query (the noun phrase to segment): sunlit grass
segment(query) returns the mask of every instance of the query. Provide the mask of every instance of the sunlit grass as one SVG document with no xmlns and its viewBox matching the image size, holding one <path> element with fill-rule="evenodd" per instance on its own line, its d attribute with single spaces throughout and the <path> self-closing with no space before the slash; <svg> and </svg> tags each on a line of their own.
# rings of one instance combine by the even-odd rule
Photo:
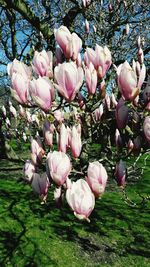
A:
<svg viewBox="0 0 150 267">
<path fill-rule="evenodd" d="M 77 221 L 65 202 L 63 209 L 56 208 L 53 198 L 53 187 L 50 190 L 46 205 L 41 205 L 39 199 L 33 194 L 32 189 L 21 180 L 22 174 L 22 162 L 15 163 L 2 160 L 0 166 L 0 197 L 0 266 L 17 266 L 17 267 L 30 266 L 47 267 L 52 266 L 65 267 L 100 266 L 107 266 L 124 267 L 122 266 L 147 267 L 150 263 L 150 235 L 149 231 L 150 221 L 150 205 L 148 201 L 142 204 L 142 198 L 138 195 L 146 196 L 149 192 L 150 187 L 149 176 L 150 156 L 143 175 L 136 183 L 128 183 L 126 189 L 128 199 L 129 197 L 128 206 L 125 201 L 124 197 L 120 189 L 114 190 L 115 186 L 115 182 L 110 183 L 103 197 L 96 202 L 96 207 L 90 217 L 91 223 Z M 143 165 L 143 159 L 138 163 Z M 13 166 L 17 170 L 10 170 Z M 7 167 L 7 171 L 3 169 Z"/>
</svg>

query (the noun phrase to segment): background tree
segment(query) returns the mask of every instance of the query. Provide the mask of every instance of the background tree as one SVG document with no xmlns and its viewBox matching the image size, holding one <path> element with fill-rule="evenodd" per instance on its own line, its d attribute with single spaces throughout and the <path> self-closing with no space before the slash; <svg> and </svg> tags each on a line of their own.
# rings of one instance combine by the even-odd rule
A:
<svg viewBox="0 0 150 267">
<path fill-rule="evenodd" d="M 20 60 L 28 53 L 28 60 L 33 50 L 45 48 L 54 50 L 55 46 L 53 30 L 61 25 L 67 26 L 72 31 L 76 32 L 82 39 L 84 44 L 83 47 L 89 46 L 93 47 L 97 43 L 103 45 L 107 44 L 113 53 L 114 63 L 117 64 L 121 62 L 126 58 L 131 58 L 131 55 L 137 56 L 137 37 L 141 35 L 146 63 L 148 63 L 148 54 L 150 50 L 149 43 L 149 34 L 148 30 L 149 20 L 149 5 L 147 1 L 101 1 L 91 0 L 86 7 L 83 5 L 84 1 L 78 1 L 74 0 L 64 1 L 57 0 L 49 1 L 14 1 L 0 0 L 1 7 L 0 11 L 1 17 L 0 23 L 1 35 L 1 64 L 6 66 L 8 62 L 16 58 Z M 87 35 L 84 25 L 86 19 L 89 23 L 89 32 Z"/>
<path fill-rule="evenodd" d="M 98 1 L 94 0 L 88 1 L 78 1 L 74 0 L 66 1 L 16 1 L 0 0 L 1 6 L 1 19 L 0 23 L 1 37 L 1 81 L 2 87 L 6 90 L 8 81 L 5 77 L 6 75 L 6 64 L 16 58 L 27 63 L 31 62 L 35 50 L 39 51 L 43 49 L 55 51 L 56 45 L 54 37 L 54 29 L 62 25 L 67 26 L 69 30 L 77 33 L 83 41 L 83 50 L 88 46 L 94 48 L 96 43 L 103 46 L 107 45 L 111 51 L 113 59 L 113 63 L 117 66 L 127 58 L 130 62 L 133 58 L 138 60 L 138 53 L 139 49 L 137 45 L 139 35 L 141 39 L 141 44 L 145 59 L 145 64 L 148 65 L 148 58 L 150 49 L 148 40 L 149 36 L 148 29 L 149 19 L 149 6 L 147 1 Z M 104 127 L 102 131 L 98 131 L 98 136 L 93 135 L 95 128 L 93 127 L 92 132 L 93 138 L 101 139 L 101 136 L 106 136 L 104 147 L 108 142 L 107 133 L 111 127 L 113 137 L 116 126 L 111 114 L 108 118 L 112 123 L 108 129 Z M 107 76 L 107 90 L 115 91 L 114 73 L 113 68 Z M 88 109 L 94 111 L 100 103 L 98 98 L 89 102 Z M 86 129 L 87 124 L 86 119 L 82 121 Z M 8 99 L 7 91 L 4 92 L 4 96 Z"/>
</svg>

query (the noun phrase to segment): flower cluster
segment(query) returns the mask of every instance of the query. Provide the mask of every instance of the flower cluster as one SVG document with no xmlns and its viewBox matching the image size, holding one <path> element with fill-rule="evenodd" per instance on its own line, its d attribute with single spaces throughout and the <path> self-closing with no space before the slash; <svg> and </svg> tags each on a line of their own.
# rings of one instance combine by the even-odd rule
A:
<svg viewBox="0 0 150 267">
<path fill-rule="evenodd" d="M 131 114 L 131 105 L 135 108 L 141 107 L 148 111 L 150 110 L 150 105 L 149 88 L 145 87 L 143 94 L 143 103 L 139 103 L 139 99 L 146 74 L 145 64 L 133 61 L 132 68 L 127 61 L 117 67 L 115 66 L 119 97 L 119 100 L 112 91 L 109 95 L 106 89 L 107 85 L 106 76 L 112 65 L 112 58 L 110 50 L 107 46 L 103 47 L 96 43 L 95 49 L 87 47 L 83 56 L 82 41 L 76 33 L 71 33 L 66 26 L 62 26 L 54 31 L 56 43 L 56 51 L 54 55 L 51 51 L 35 51 L 31 67 L 16 59 L 11 63 L 8 64 L 8 71 L 11 81 L 11 91 L 12 95 L 19 104 L 19 116 L 27 120 L 28 124 L 36 123 L 36 126 L 43 134 L 30 138 L 31 146 L 31 159 L 26 161 L 24 168 L 24 177 L 27 182 L 31 184 L 34 192 L 38 194 L 43 203 L 46 201 L 52 182 L 55 186 L 54 195 L 55 200 L 60 203 L 64 192 L 68 203 L 77 218 L 89 221 L 89 217 L 95 205 L 95 199 L 100 198 L 105 191 L 109 174 L 106 170 L 101 158 L 87 162 L 81 171 L 75 170 L 75 166 L 80 165 L 80 159 L 86 151 L 84 148 L 86 144 L 86 135 L 90 136 L 88 129 L 92 129 L 92 124 L 98 127 L 103 120 L 113 110 L 113 117 L 110 119 L 115 121 L 114 138 L 114 142 L 118 151 L 125 145 L 129 154 L 133 151 L 139 151 L 141 147 L 141 135 L 129 137 L 124 140 L 122 137 L 127 126 L 133 124 L 133 117 L 137 127 L 139 121 L 136 114 Z M 115 170 L 113 174 L 119 186 L 124 187 L 126 182 L 127 167 L 121 158 L 113 168 Z M 143 134 L 146 144 L 150 145 L 150 115 L 143 118 Z M 5 107 L 3 105 L 2 110 L 8 129 L 10 124 Z M 15 119 L 18 115 L 11 102 L 9 108 L 12 115 Z M 46 172 L 39 175 L 39 168 L 43 161 L 45 165 Z M 31 114 L 30 109 L 34 107 L 40 108 L 40 112 Z M 90 1 L 83 1 L 83 7 L 86 8 L 90 5 Z M 76 179 L 71 178 L 76 172 Z M 86 22 L 86 27 L 88 32 L 88 22 Z M 97 103 L 93 100 L 96 95 Z M 81 176 L 77 180 L 78 172 Z M 24 132 L 24 142 L 26 137 Z"/>
</svg>

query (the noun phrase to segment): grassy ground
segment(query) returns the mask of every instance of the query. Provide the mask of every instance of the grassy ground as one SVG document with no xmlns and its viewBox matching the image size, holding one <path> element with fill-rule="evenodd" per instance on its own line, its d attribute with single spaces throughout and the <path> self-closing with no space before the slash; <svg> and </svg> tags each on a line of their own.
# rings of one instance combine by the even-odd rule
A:
<svg viewBox="0 0 150 267">
<path fill-rule="evenodd" d="M 56 208 L 53 200 L 53 196 L 51 192 L 49 193 L 48 200 L 46 205 L 41 205 L 38 199 L 33 193 L 30 187 L 22 182 L 22 163 L 14 163 L 9 161 L 1 160 L 0 165 L 0 266 L 33 267 L 31 266 L 46 267 L 80 267 L 85 266 L 89 267 L 110 266 L 121 267 L 125 266 L 144 267 L 150 266 L 150 206 L 149 202 L 140 205 L 141 199 L 136 192 L 140 192 L 145 197 L 148 193 L 150 188 L 149 175 L 149 167 L 145 169 L 143 177 L 135 184 L 128 184 L 127 189 L 128 197 L 134 202 L 139 203 L 135 206 L 130 206 L 125 203 L 122 193 L 118 190 L 118 192 L 113 190 L 113 185 L 109 187 L 102 199 L 97 201 L 95 209 L 90 217 L 91 223 L 78 221 L 73 215 L 66 205 L 61 210 Z M 146 165 L 150 167 L 150 155 Z"/>
</svg>

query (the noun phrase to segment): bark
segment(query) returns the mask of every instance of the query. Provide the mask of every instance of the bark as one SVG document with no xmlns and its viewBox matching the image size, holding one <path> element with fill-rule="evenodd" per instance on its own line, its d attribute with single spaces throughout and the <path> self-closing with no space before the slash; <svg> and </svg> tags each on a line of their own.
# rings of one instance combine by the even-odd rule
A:
<svg viewBox="0 0 150 267">
<path fill-rule="evenodd" d="M 0 159 L 8 158 L 7 157 L 6 153 L 5 140 L 1 127 L 0 128 L 0 148 L 1 152 L 0 155 Z"/>
</svg>

